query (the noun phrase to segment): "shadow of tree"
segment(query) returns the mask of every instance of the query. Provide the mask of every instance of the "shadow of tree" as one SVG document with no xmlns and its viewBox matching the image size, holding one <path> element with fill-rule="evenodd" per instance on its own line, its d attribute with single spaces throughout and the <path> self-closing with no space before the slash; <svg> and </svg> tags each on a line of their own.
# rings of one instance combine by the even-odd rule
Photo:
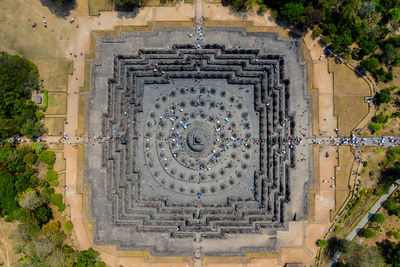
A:
<svg viewBox="0 0 400 267">
<path fill-rule="evenodd" d="M 76 0 L 72 0 L 71 2 L 60 5 L 57 4 L 57 3 L 50 0 L 40 0 L 41 4 L 46 7 L 53 13 L 58 17 L 65 18 L 69 16 L 70 16 L 71 10 L 75 9 L 76 5 Z"/>
</svg>

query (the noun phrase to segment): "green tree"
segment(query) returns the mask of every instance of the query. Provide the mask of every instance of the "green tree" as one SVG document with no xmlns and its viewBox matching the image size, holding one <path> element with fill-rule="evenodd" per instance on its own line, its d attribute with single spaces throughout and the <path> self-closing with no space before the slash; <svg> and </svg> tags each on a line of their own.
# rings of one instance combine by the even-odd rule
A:
<svg viewBox="0 0 400 267">
<path fill-rule="evenodd" d="M 58 209 L 60 212 L 64 211 L 65 207 L 65 204 L 63 202 L 63 198 L 61 194 L 58 193 L 50 195 L 50 203 L 58 207 Z"/>
<path fill-rule="evenodd" d="M 346 251 L 342 256 L 347 266 L 352 267 L 360 267 L 358 266 L 371 267 L 382 266 L 384 263 L 384 259 L 380 253 L 380 251 L 375 247 L 369 247 L 363 246 L 354 241 L 352 241 L 347 243 L 347 247 Z"/>
<path fill-rule="evenodd" d="M 37 158 L 36 154 L 32 152 L 27 153 L 24 157 L 23 160 L 25 164 L 30 165 L 34 164 L 36 162 Z"/>
<path fill-rule="evenodd" d="M 368 55 L 372 54 L 376 51 L 377 47 L 377 44 L 373 41 L 368 40 L 364 39 L 363 38 L 360 42 L 360 47 L 365 54 Z"/>
<path fill-rule="evenodd" d="M 43 198 L 41 198 L 41 196 L 37 194 L 36 190 L 32 188 L 28 188 L 27 190 L 18 194 L 18 202 L 20 206 L 31 210 L 34 210 L 43 204 Z"/>
<path fill-rule="evenodd" d="M 386 219 L 384 215 L 382 214 L 375 214 L 373 217 L 373 221 L 381 224 L 385 222 Z"/>
<path fill-rule="evenodd" d="M 390 119 L 390 115 L 389 114 L 385 114 L 381 113 L 373 117 L 373 121 L 380 124 L 384 124 L 388 123 L 389 119 Z"/>
<path fill-rule="evenodd" d="M 40 161 L 45 163 L 49 165 L 53 165 L 55 161 L 55 153 L 53 151 L 47 150 L 45 150 L 40 153 L 38 158 Z"/>
<path fill-rule="evenodd" d="M 120 10 L 126 10 L 126 11 L 135 9 L 136 8 L 139 6 L 140 0 L 116 0 L 114 1 L 117 9 Z"/>
<path fill-rule="evenodd" d="M 395 20 L 399 21 L 400 19 L 400 9 L 398 8 L 394 8 L 390 13 L 392 19 Z"/>
<path fill-rule="evenodd" d="M 394 267 L 400 267 L 400 243 L 398 243 L 392 242 L 388 240 L 385 240 L 380 243 L 377 244 L 384 258 L 386 263 L 389 264 Z"/>
<path fill-rule="evenodd" d="M 99 253 L 91 248 L 88 249 L 80 252 L 77 257 L 77 262 L 73 265 L 76 267 L 94 267 L 95 265 L 98 261 Z"/>
<path fill-rule="evenodd" d="M 61 6 L 68 3 L 70 3 L 74 0 L 52 0 L 50 1 L 54 2 L 59 6 Z"/>
<path fill-rule="evenodd" d="M 73 229 L 73 225 L 71 221 L 69 220 L 64 223 L 64 227 L 67 231 L 71 231 Z"/>
<path fill-rule="evenodd" d="M 379 123 L 372 122 L 368 125 L 369 129 L 373 132 L 372 133 L 378 134 L 380 130 L 384 129 L 383 128 L 383 125 Z"/>
<path fill-rule="evenodd" d="M 379 60 L 374 57 L 369 57 L 361 62 L 361 66 L 370 72 L 372 72 L 372 73 L 378 69 L 380 65 Z"/>
<path fill-rule="evenodd" d="M 4 139 L 13 136 L 19 136 L 24 135 L 30 138 L 41 134 L 42 128 L 35 114 L 38 108 L 31 99 L 32 92 L 39 89 L 38 69 L 32 62 L 18 56 L 13 56 L 4 52 L 0 52 L 0 95 L 2 96 L 0 99 L 0 138 Z"/>
<path fill-rule="evenodd" d="M 325 239 L 321 239 L 319 240 L 318 241 L 318 246 L 322 248 L 329 246 L 328 245 L 328 241 L 324 240 Z"/>
<path fill-rule="evenodd" d="M 394 198 L 392 197 L 390 197 L 384 202 L 383 207 L 389 211 L 394 211 L 397 206 L 397 204 Z"/>
<path fill-rule="evenodd" d="M 53 216 L 52 209 L 46 206 L 41 206 L 34 210 L 34 213 L 35 217 L 38 221 L 39 225 L 42 225 L 48 222 Z"/>
<path fill-rule="evenodd" d="M 377 106 L 378 105 L 385 103 L 390 103 L 391 99 L 391 94 L 390 90 L 386 89 L 382 89 L 382 90 L 376 93 L 374 98 L 376 102 Z"/>
<path fill-rule="evenodd" d="M 362 229 L 360 233 L 360 235 L 366 238 L 370 238 L 374 236 L 376 234 L 373 232 L 374 231 L 368 228 L 364 228 L 366 229 Z"/>
<path fill-rule="evenodd" d="M 284 4 L 279 10 L 279 14 L 278 18 L 282 21 L 286 23 L 293 24 L 299 21 L 299 19 L 303 13 L 304 9 L 303 4 L 300 2 L 291 2 Z"/>
</svg>

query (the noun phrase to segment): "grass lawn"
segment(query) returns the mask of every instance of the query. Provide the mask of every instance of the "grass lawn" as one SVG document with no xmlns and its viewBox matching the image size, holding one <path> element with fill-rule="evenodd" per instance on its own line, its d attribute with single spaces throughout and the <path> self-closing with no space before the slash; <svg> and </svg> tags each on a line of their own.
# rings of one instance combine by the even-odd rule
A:
<svg viewBox="0 0 400 267">
<path fill-rule="evenodd" d="M 62 134 L 64 131 L 64 118 L 57 118 L 47 117 L 44 119 L 44 123 L 45 127 L 48 131 L 47 133 L 50 135 L 62 135 Z"/>
<path fill-rule="evenodd" d="M 364 96 L 349 96 L 351 95 L 346 96 L 340 95 L 342 96 L 334 95 L 334 113 L 338 118 L 338 123 L 339 135 L 344 136 L 349 136 L 351 131 L 355 128 L 360 121 L 368 114 L 368 104 L 364 102 Z"/>
<path fill-rule="evenodd" d="M 56 158 L 53 169 L 58 172 L 63 171 L 66 169 L 66 162 L 64 158 L 64 156 L 62 152 L 55 152 Z"/>
<path fill-rule="evenodd" d="M 40 76 L 44 79 L 43 83 L 45 90 L 51 91 L 66 92 L 68 84 L 68 73 L 73 73 L 73 62 L 68 60 L 53 60 L 37 60 L 36 63 L 38 65 L 39 71 Z"/>
<path fill-rule="evenodd" d="M 48 107 L 46 113 L 46 114 L 57 115 L 62 115 L 66 114 L 67 110 L 67 95 L 63 93 L 57 93 L 49 92 L 48 99 Z"/>
<path fill-rule="evenodd" d="M 11 1 L 0 1 L 0 49 L 12 53 L 17 53 L 35 61 L 35 59 L 52 58 L 64 58 L 66 49 L 70 41 L 66 40 L 71 37 L 71 33 L 73 29 L 70 25 L 66 24 L 63 18 L 58 18 L 47 8 L 43 8 L 41 1 L 31 0 L 15 0 Z M 48 27 L 44 27 L 42 15 L 45 16 Z M 37 25 L 34 29 L 32 26 L 35 21 Z M 60 40 L 59 37 L 62 33 L 64 39 Z"/>
<path fill-rule="evenodd" d="M 100 13 L 100 11 L 112 11 L 113 9 L 113 0 L 90 0 L 88 1 L 89 9 L 89 15 L 92 16 L 98 16 Z"/>
<path fill-rule="evenodd" d="M 334 112 L 338 119 L 338 123 L 339 135 L 350 135 L 351 130 L 363 119 L 368 112 L 368 104 L 364 102 L 364 97 L 371 95 L 370 87 L 366 81 L 354 74 L 354 71 L 343 64 L 336 64 L 331 58 L 329 61 L 329 71 L 333 74 L 334 90 Z"/>
<path fill-rule="evenodd" d="M 85 95 L 79 95 L 78 112 L 78 128 L 75 135 L 80 136 L 85 134 L 85 108 L 86 110 L 85 101 Z"/>
<path fill-rule="evenodd" d="M 336 169 L 335 175 L 336 179 L 335 186 L 336 184 L 335 197 L 335 210 L 331 212 L 331 216 L 335 216 L 336 214 L 348 197 L 350 192 L 349 187 L 348 189 L 349 184 L 352 166 L 354 161 L 354 157 L 349 147 L 343 146 L 338 147 L 339 159 L 339 165 Z"/>
</svg>

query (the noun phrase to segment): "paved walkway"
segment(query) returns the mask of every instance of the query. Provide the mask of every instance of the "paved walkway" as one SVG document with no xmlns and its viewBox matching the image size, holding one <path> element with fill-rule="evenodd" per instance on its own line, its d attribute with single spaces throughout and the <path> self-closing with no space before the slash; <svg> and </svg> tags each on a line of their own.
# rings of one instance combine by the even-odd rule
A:
<svg viewBox="0 0 400 267">
<path fill-rule="evenodd" d="M 377 201 L 367 213 L 359 222 L 354 229 L 350 232 L 346 238 L 346 240 L 350 240 L 348 241 L 354 240 L 357 235 L 365 226 L 374 215 L 381 208 L 383 204 L 398 187 L 398 183 L 400 183 L 399 179 L 396 183 L 391 186 L 388 193 L 381 196 Z M 341 252 L 336 252 L 334 256 L 331 260 L 329 264 L 329 267 L 335 266 L 342 254 Z"/>
</svg>

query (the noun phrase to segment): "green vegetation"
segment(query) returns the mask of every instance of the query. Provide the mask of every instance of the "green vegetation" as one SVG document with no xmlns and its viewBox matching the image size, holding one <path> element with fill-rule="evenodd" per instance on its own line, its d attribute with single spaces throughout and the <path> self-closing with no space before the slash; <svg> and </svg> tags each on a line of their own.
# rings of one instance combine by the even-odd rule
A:
<svg viewBox="0 0 400 267">
<path fill-rule="evenodd" d="M 53 2 L 58 3 L 56 4 L 60 6 L 68 3 L 70 3 L 74 0 L 50 0 Z"/>
<path fill-rule="evenodd" d="M 379 164 L 383 167 L 382 168 L 377 188 L 375 189 L 375 193 L 379 195 L 388 192 L 388 191 L 390 187 L 400 176 L 400 147 L 394 147 L 390 149 L 389 149 L 386 154 L 386 159 L 382 162 Z"/>
<path fill-rule="evenodd" d="M 380 224 L 384 223 L 386 219 L 384 215 L 382 214 L 375 214 L 372 219 L 373 221 L 378 223 Z"/>
<path fill-rule="evenodd" d="M 74 265 L 74 267 L 79 267 L 96 266 L 105 266 L 105 264 L 98 259 L 99 255 L 100 254 L 91 248 L 88 249 L 80 252 L 77 257 L 77 261 Z"/>
<path fill-rule="evenodd" d="M 43 150 L 39 155 L 38 159 L 42 162 L 52 166 L 54 164 L 55 160 L 55 153 L 53 151 L 47 150 Z"/>
<path fill-rule="evenodd" d="M 73 229 L 73 225 L 71 221 L 67 221 L 64 223 L 64 227 L 67 231 L 71 231 Z"/>
<path fill-rule="evenodd" d="M 368 57 L 370 58 L 367 58 L 361 62 L 361 66 L 370 72 L 374 72 L 378 70 L 380 66 L 380 64 L 377 58 L 373 57 Z"/>
<path fill-rule="evenodd" d="M 47 171 L 46 176 L 46 181 L 52 186 L 57 186 L 58 184 L 58 175 L 56 171 L 52 169 L 51 169 Z"/>
<path fill-rule="evenodd" d="M 22 144 L 7 142 L 3 139 L 10 137 L 23 135 L 31 138 L 40 135 L 42 131 L 42 125 L 40 121 L 43 117 L 43 113 L 39 112 L 34 102 L 30 100 L 32 92 L 39 89 L 39 83 L 37 69 L 33 63 L 18 56 L 12 56 L 0 52 L 0 92 L 2 96 L 0 103 L 0 216 L 9 222 L 18 221 L 16 230 L 10 235 L 14 240 L 16 253 L 23 253 L 16 266 L 71 266 L 75 263 L 79 266 L 90 266 L 93 261 L 97 267 L 105 264 L 97 260 L 98 253 L 93 250 L 85 257 L 77 259 L 78 252 L 65 244 L 66 235 L 60 227 L 60 223 L 53 219 L 52 205 L 58 206 L 58 211 L 63 211 L 65 207 L 61 194 L 55 194 L 53 187 L 57 181 L 57 172 L 52 168 L 56 158 L 54 152 L 47 150 L 42 143 L 33 143 L 28 146 Z M 39 164 L 37 160 L 47 164 L 46 180 L 37 178 Z M 64 224 L 67 231 L 72 231 L 72 223 L 69 221 Z M 79 261 L 85 264 L 79 265 Z"/>
<path fill-rule="evenodd" d="M 133 9 L 138 7 L 140 3 L 140 0 L 115 0 L 115 5 L 117 10 L 124 10 L 128 11 L 129 10 L 133 10 Z"/>
<path fill-rule="evenodd" d="M 328 241 L 328 245 L 324 251 L 325 255 L 332 258 L 334 254 L 339 250 L 342 254 L 338 266 L 363 266 L 370 267 L 383 266 L 384 260 L 379 250 L 375 247 L 369 247 L 361 245 L 354 241 L 349 241 L 344 239 L 330 238 Z"/>
<path fill-rule="evenodd" d="M 279 14 L 278 18 L 284 22 L 287 23 L 292 24 L 299 20 L 304 11 L 303 3 L 299 2 L 288 2 L 283 5 L 279 10 Z"/>
<path fill-rule="evenodd" d="M 324 240 L 325 239 L 321 239 L 319 240 L 318 241 L 318 246 L 322 248 L 329 246 L 328 245 L 328 241 Z"/>
<path fill-rule="evenodd" d="M 388 240 L 384 240 L 383 242 L 379 243 L 378 244 L 379 249 L 384 258 L 385 262 L 390 265 L 394 267 L 400 267 L 400 243 L 398 243 L 392 242 Z"/>
<path fill-rule="evenodd" d="M 50 203 L 58 207 L 58 210 L 61 212 L 65 210 L 65 204 L 63 202 L 63 198 L 61 194 L 57 193 L 55 194 L 51 194 L 50 197 Z"/>
<path fill-rule="evenodd" d="M 382 89 L 381 91 L 376 93 L 375 96 L 375 101 L 377 105 L 379 105 L 385 103 L 390 103 L 391 99 L 391 93 L 389 89 Z"/>
<path fill-rule="evenodd" d="M 3 139 L 15 136 L 24 136 L 31 138 L 38 136 L 43 132 L 43 127 L 35 115 L 38 108 L 35 103 L 31 100 L 32 92 L 40 90 L 39 80 L 37 67 L 31 62 L 16 55 L 12 56 L 4 52 L 0 52 L 0 95 L 2 96 L 0 100 L 0 138 Z"/>
<path fill-rule="evenodd" d="M 330 51 L 346 59 L 362 60 L 362 66 L 373 74 L 376 80 L 386 82 L 393 80 L 393 74 L 391 70 L 392 66 L 400 66 L 400 37 L 395 33 L 400 27 L 400 0 L 387 0 L 365 1 L 357 0 L 353 1 L 309 0 L 300 1 L 296 0 L 264 0 L 257 4 L 262 4 L 274 10 L 279 20 L 301 30 L 314 29 L 313 34 L 314 37 L 321 37 L 322 44 L 326 46 L 329 45 Z M 240 1 L 230 1 L 236 10 L 244 11 L 251 6 L 251 4 L 241 5 L 236 4 Z M 252 2 L 249 0 L 242 0 L 241 3 L 246 2 Z"/>
</svg>

